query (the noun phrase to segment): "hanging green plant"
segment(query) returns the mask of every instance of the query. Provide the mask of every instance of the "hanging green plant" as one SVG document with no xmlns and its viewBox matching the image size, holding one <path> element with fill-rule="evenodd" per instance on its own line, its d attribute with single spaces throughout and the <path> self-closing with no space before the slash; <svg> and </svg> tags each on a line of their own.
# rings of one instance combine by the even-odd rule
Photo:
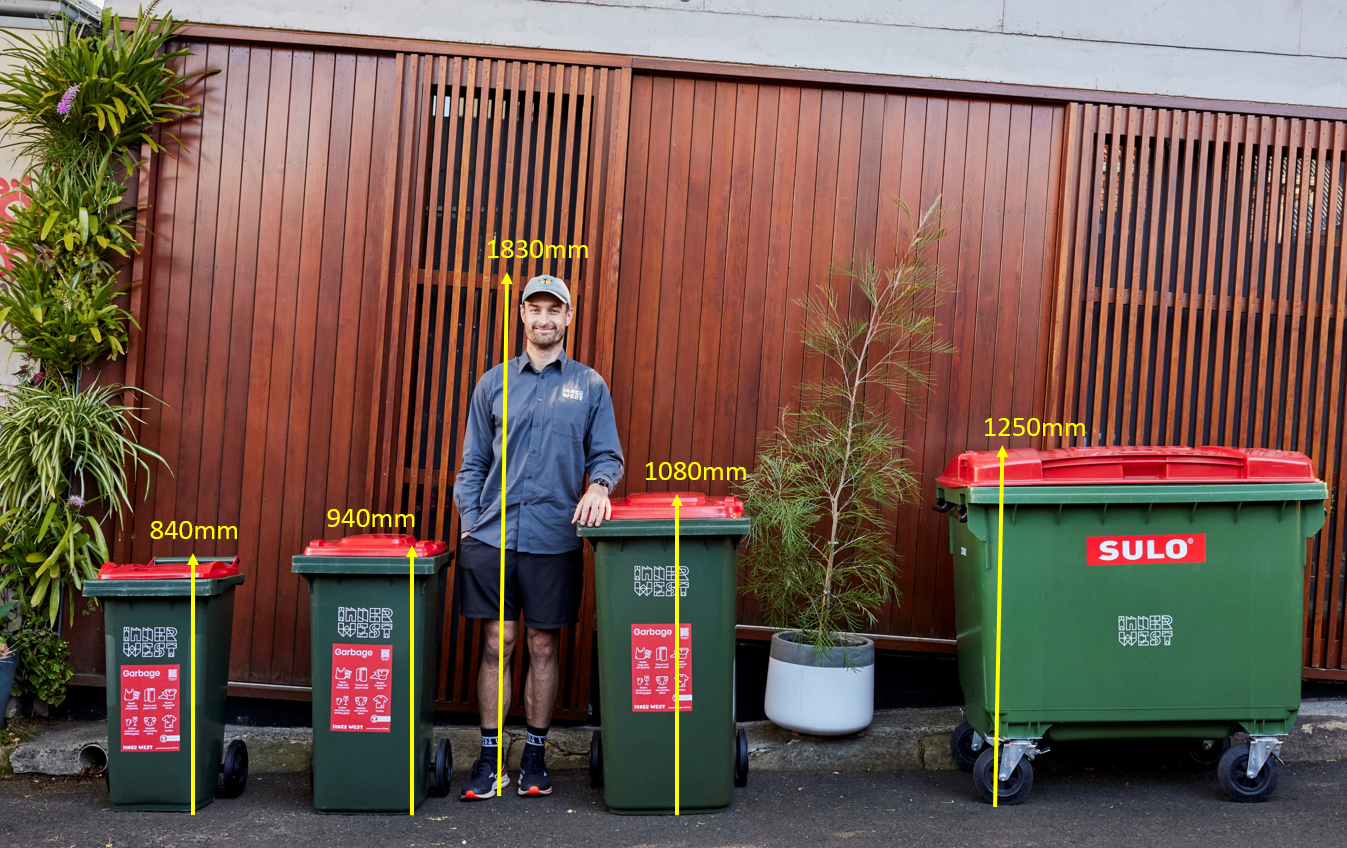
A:
<svg viewBox="0 0 1347 848">
<path fill-rule="evenodd" d="M 0 502 L 6 509 L 0 516 L 0 564 L 25 573 L 25 599 L 31 608 L 46 606 L 46 618 L 54 624 L 63 600 L 73 617 L 74 593 L 111 557 L 99 523 L 112 515 L 120 521 L 132 508 L 128 471 L 138 466 L 149 481 L 149 459 L 163 461 L 160 456 L 135 442 L 131 427 L 139 408 L 122 405 L 117 399 L 124 389 L 118 386 L 95 386 L 76 393 L 57 376 L 11 388 L 6 406 L 0 406 Z"/>
<path fill-rule="evenodd" d="M 199 110 L 187 102 L 186 86 L 200 74 L 182 74 L 173 69 L 171 60 L 190 54 L 186 49 L 169 50 L 169 42 L 183 25 L 170 16 L 153 17 L 158 0 L 140 11 L 135 28 L 123 31 L 111 9 L 104 9 L 100 30 L 95 36 L 81 35 L 68 20 L 63 24 L 62 43 L 56 48 L 40 39 L 11 35 L 14 44 L 0 54 L 17 64 L 14 70 L 0 74 L 0 112 L 7 115 L 0 125 L 14 140 L 20 154 L 46 163 L 69 162 L 81 167 L 101 161 L 108 152 L 127 156 L 143 142 L 157 152 L 162 149 L 158 128 Z"/>
</svg>

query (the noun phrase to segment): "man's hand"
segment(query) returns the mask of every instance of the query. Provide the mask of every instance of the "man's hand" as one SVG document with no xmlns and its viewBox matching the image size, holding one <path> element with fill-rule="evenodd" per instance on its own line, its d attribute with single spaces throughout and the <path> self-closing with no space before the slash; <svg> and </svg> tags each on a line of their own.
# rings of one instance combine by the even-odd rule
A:
<svg viewBox="0 0 1347 848">
<path fill-rule="evenodd" d="M 592 483 L 579 502 L 572 519 L 573 524 L 578 522 L 583 525 L 596 527 L 611 517 L 611 507 L 608 488 L 601 483 Z"/>
<path fill-rule="evenodd" d="M 462 531 L 461 534 L 460 539 L 464 539 L 468 536 L 470 531 Z"/>
</svg>

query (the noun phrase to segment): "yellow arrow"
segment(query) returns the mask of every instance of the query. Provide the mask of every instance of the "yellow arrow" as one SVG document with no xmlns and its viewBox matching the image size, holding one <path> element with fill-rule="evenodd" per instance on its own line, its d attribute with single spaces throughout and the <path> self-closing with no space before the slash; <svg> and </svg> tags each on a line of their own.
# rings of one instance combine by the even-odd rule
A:
<svg viewBox="0 0 1347 848">
<path fill-rule="evenodd" d="M 500 509 L 501 533 L 499 587 L 498 672 L 498 702 L 496 727 L 497 731 L 496 796 L 501 797 L 503 790 L 501 780 L 503 752 L 502 740 L 503 724 L 503 655 L 505 612 L 506 526 L 508 418 L 508 380 L 510 359 L 509 330 L 512 318 L 511 314 L 510 277 L 507 273 L 502 282 L 505 288 L 505 302 L 503 310 L 502 360 L 503 374 L 501 456 L 501 490 Z"/>
<path fill-rule="evenodd" d="M 416 673 L 415 627 L 415 563 L 416 553 L 414 546 L 408 548 L 409 566 L 409 603 L 410 617 L 409 662 L 410 670 L 409 679 L 410 683 L 409 700 L 409 815 L 414 815 L 415 807 L 415 745 L 417 732 L 416 715 L 415 679 Z"/>
<path fill-rule="evenodd" d="M 194 816 L 196 812 L 196 697 L 197 692 L 196 681 L 196 577 L 198 562 L 193 553 L 189 558 L 190 606 L 190 635 L 191 647 L 190 670 L 190 743 L 189 747 L 190 759 L 190 814 Z"/>
<path fill-rule="evenodd" d="M 681 500 L 675 495 L 672 502 L 675 514 L 674 553 L 675 562 L 674 629 L 675 644 L 674 649 L 674 731 L 674 816 L 680 815 L 680 730 L 681 696 L 680 688 L 681 658 L 680 604 L 681 586 L 680 549 Z"/>
<path fill-rule="evenodd" d="M 993 808 L 997 807 L 999 798 L 999 736 L 1002 622 L 1002 581 L 1004 518 L 1005 472 L 1006 451 L 1003 445 L 998 451 L 999 465 L 997 560 L 996 638 L 995 643 L 995 681 L 994 685 L 993 762 L 992 779 L 993 787 Z"/>
</svg>

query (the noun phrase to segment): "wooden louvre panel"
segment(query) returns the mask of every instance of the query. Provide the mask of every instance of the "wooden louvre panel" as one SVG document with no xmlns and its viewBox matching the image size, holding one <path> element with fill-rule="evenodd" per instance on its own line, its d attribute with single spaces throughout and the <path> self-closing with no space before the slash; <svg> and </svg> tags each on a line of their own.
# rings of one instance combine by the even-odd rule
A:
<svg viewBox="0 0 1347 848">
<path fill-rule="evenodd" d="M 1335 494 L 1343 476 L 1344 309 L 1347 305 L 1347 263 L 1342 255 L 1346 125 L 1338 122 L 1072 103 L 1067 110 L 1061 238 L 1055 287 L 1048 420 L 1081 422 L 1084 436 L 1045 437 L 1046 445 L 1229 445 L 1290 449 L 1308 453 Z M 1304 664 L 1307 676 L 1340 676 L 1347 663 L 1343 648 L 1343 511 L 1333 506 L 1324 529 L 1311 544 L 1305 578 Z"/>
<path fill-rule="evenodd" d="M 628 74 L 620 69 L 445 55 L 405 55 L 409 131 L 398 168 L 397 222 L 390 231 L 385 360 L 380 366 L 382 394 L 372 413 L 376 435 L 371 442 L 370 488 L 377 511 L 411 515 L 418 538 L 457 540 L 460 530 L 452 499 L 471 393 L 479 378 L 502 360 L 503 322 L 510 315 L 510 345 L 514 356 L 523 351 L 517 308 L 524 282 L 543 272 L 566 280 L 577 312 L 566 341 L 567 354 L 591 365 L 595 360 L 604 246 L 604 188 L 613 145 L 611 129 Z M 451 600 L 445 614 L 439 698 L 446 706 L 475 704 L 480 629 L 462 618 Z M 559 718 L 586 718 L 592 628 L 586 623 L 563 634 Z M 514 709 L 522 706 L 524 662 L 514 664 Z M 593 621 L 592 587 L 582 603 L 581 622 Z M 507 273 L 514 282 L 508 303 L 502 281 Z"/>
<path fill-rule="evenodd" d="M 800 408 L 802 383 L 818 379 L 822 363 L 804 347 L 805 298 L 813 287 L 831 285 L 846 308 L 859 310 L 863 296 L 836 268 L 872 258 L 891 266 L 895 241 L 912 226 L 891 200 L 901 198 L 911 210 L 923 210 L 940 198 L 948 232 L 932 255 L 950 292 L 934 313 L 957 352 L 933 360 L 934 385 L 913 409 L 877 392 L 922 483 L 922 500 L 885 516 L 900 574 L 901 601 L 885 605 L 870 629 L 890 648 L 953 652 L 956 633 L 947 520 L 929 508 L 935 478 L 959 451 L 995 448 L 984 420 L 993 415 L 1033 415 L 1043 408 L 1048 327 L 1040 317 L 1050 307 L 1063 108 L 950 97 L 639 74 L 633 81 L 621 276 L 617 299 L 612 392 L 628 466 L 622 492 L 694 489 L 718 495 L 738 491 L 728 480 L 650 481 L 647 463 L 684 462 L 749 469 L 785 410 Z M 743 637 L 763 637 L 765 623 L 755 598 L 742 592 L 736 607 Z"/>
</svg>

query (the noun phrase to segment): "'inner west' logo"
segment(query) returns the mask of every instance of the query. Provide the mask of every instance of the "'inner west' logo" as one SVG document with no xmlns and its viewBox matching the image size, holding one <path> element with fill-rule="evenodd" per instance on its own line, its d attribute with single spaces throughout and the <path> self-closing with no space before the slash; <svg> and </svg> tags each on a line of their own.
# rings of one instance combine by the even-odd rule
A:
<svg viewBox="0 0 1347 848">
<path fill-rule="evenodd" d="M 583 399 L 584 396 L 583 391 L 578 388 L 571 386 L 567 386 L 562 389 L 562 394 L 564 398 L 578 401 Z"/>
</svg>

